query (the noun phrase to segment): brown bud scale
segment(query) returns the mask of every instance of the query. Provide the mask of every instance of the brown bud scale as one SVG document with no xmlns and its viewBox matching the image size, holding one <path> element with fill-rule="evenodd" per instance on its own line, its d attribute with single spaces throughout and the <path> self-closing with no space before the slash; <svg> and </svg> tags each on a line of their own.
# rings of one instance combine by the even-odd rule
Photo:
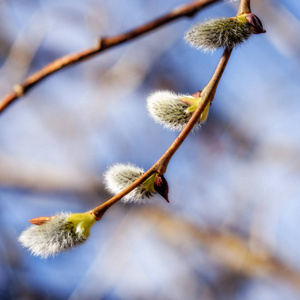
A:
<svg viewBox="0 0 300 300">
<path fill-rule="evenodd" d="M 168 194 L 169 189 L 168 184 L 166 180 L 163 175 L 161 175 L 157 174 L 155 178 L 154 185 L 155 191 L 158 193 L 169 203 Z"/>
<path fill-rule="evenodd" d="M 47 222 L 53 218 L 55 217 L 36 217 L 38 218 L 34 218 L 30 220 L 29 221 L 29 222 L 35 225 L 41 225 Z"/>
</svg>

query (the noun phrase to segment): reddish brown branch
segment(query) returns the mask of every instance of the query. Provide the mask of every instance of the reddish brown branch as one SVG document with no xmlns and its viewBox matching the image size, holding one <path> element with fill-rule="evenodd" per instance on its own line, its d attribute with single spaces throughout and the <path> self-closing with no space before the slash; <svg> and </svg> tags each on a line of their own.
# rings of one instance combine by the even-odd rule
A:
<svg viewBox="0 0 300 300">
<path fill-rule="evenodd" d="M 242 0 L 240 3 L 239 8 L 237 14 L 238 15 L 245 13 L 251 13 L 250 2 L 250 0 Z"/>
<path fill-rule="evenodd" d="M 201 102 L 184 128 L 172 144 L 167 150 L 153 166 L 146 172 L 131 184 L 124 189 L 122 191 L 111 198 L 104 203 L 94 208 L 89 212 L 98 220 L 100 220 L 106 211 L 113 205 L 122 199 L 122 198 L 141 184 L 154 173 L 163 174 L 166 172 L 167 167 L 170 160 L 184 141 L 191 131 L 199 119 L 206 106 L 213 101 L 214 96 L 219 82 L 222 76 L 232 52 L 232 49 L 228 49 L 226 48 L 212 77 L 209 82 L 203 90 L 201 94 Z M 237 16 L 242 12 L 251 12 L 250 7 L 250 0 L 241 0 L 238 11 Z"/>
<path fill-rule="evenodd" d="M 203 8 L 220 0 L 198 0 L 188 4 L 180 6 L 163 16 L 123 34 L 110 37 L 106 37 L 100 38 L 99 43 L 94 47 L 72 54 L 66 55 L 54 61 L 30 76 L 23 82 L 14 86 L 13 90 L 3 98 L 0 101 L 0 113 L 17 99 L 21 97 L 30 89 L 42 80 L 48 76 L 63 68 L 82 61 L 95 55 L 105 50 L 115 46 L 134 39 L 142 35 L 181 17 L 190 17 Z"/>
<path fill-rule="evenodd" d="M 222 76 L 233 49 L 225 49 L 223 54 L 215 71 L 211 79 L 207 85 L 202 92 L 201 96 L 202 100 L 198 107 L 195 111 L 183 130 L 181 132 L 172 144 L 156 163 L 146 172 L 135 181 L 124 189 L 119 193 L 104 203 L 93 209 L 91 212 L 97 220 L 101 219 L 103 215 L 107 210 L 109 208 L 120 200 L 139 185 L 141 184 L 154 173 L 163 174 L 165 173 L 169 162 L 172 157 L 184 141 L 191 131 L 199 119 L 206 106 L 212 101 L 219 82 Z"/>
</svg>

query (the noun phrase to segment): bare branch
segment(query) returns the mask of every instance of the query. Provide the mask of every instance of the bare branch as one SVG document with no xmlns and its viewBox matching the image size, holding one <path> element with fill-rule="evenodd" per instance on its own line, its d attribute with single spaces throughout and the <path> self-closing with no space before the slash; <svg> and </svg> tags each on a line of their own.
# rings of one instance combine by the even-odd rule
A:
<svg viewBox="0 0 300 300">
<path fill-rule="evenodd" d="M 250 0 L 241 0 L 237 14 L 238 15 L 245 13 L 251 13 L 250 4 Z"/>
<path fill-rule="evenodd" d="M 33 87 L 45 78 L 63 68 L 80 62 L 102 52 L 105 50 L 121 44 L 134 39 L 182 17 L 191 17 L 203 8 L 220 0 L 198 0 L 176 8 L 163 16 L 123 34 L 110 37 L 106 37 L 100 38 L 96 46 L 84 50 L 76 53 L 66 55 L 52 62 L 29 77 L 21 83 L 14 86 L 13 90 L 3 98 L 0 101 L 0 113 L 2 112 L 17 99 L 21 97 Z"/>
<path fill-rule="evenodd" d="M 154 173 L 163 174 L 165 173 L 168 164 L 170 160 L 191 131 L 199 119 L 206 106 L 213 100 L 216 89 L 220 79 L 224 71 L 232 51 L 232 49 L 225 49 L 223 54 L 217 67 L 210 81 L 204 89 L 201 96 L 202 100 L 200 104 L 193 114 L 188 123 L 165 153 L 162 156 L 151 168 L 135 181 L 119 193 L 104 203 L 90 211 L 95 215 L 96 219 L 100 220 L 105 212 L 109 208 L 134 189 L 141 184 Z"/>
<path fill-rule="evenodd" d="M 153 174 L 156 173 L 163 175 L 166 171 L 169 162 L 172 157 L 184 141 L 198 121 L 202 113 L 207 105 L 212 102 L 219 82 L 221 78 L 226 67 L 228 61 L 232 52 L 232 48 L 225 48 L 224 52 L 214 73 L 211 79 L 204 89 L 201 94 L 201 101 L 199 105 L 193 114 L 189 121 L 179 135 L 172 144 L 156 163 L 146 172 L 131 184 L 124 189 L 120 192 L 104 203 L 96 207 L 90 211 L 95 217 L 98 220 L 100 220 L 104 214 L 112 205 L 116 203 L 142 183 Z M 237 15 L 246 12 L 251 12 L 250 5 L 250 0 L 241 0 L 238 10 Z"/>
</svg>

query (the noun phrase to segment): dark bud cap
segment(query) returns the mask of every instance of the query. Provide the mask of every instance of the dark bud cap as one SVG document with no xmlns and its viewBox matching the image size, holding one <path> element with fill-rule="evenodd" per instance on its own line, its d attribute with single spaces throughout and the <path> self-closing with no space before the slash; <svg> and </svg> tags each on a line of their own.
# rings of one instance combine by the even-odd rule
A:
<svg viewBox="0 0 300 300">
<path fill-rule="evenodd" d="M 245 15 L 245 17 L 249 23 L 251 26 L 252 24 L 252 30 L 254 34 L 256 34 L 265 33 L 266 31 L 263 27 L 262 23 L 259 18 L 255 15 L 251 13 L 249 13 Z"/>
<path fill-rule="evenodd" d="M 166 180 L 163 175 L 161 175 L 157 174 L 155 178 L 154 184 L 154 188 L 157 193 L 158 193 L 169 203 L 168 195 L 169 187 L 168 189 L 168 184 Z"/>
</svg>

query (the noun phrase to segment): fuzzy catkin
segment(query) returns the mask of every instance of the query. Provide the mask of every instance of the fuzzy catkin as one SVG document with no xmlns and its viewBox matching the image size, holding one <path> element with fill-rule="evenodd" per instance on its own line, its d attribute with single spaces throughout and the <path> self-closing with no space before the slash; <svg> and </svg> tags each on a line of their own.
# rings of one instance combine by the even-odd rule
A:
<svg viewBox="0 0 300 300">
<path fill-rule="evenodd" d="M 60 213 L 50 220 L 41 225 L 33 225 L 24 231 L 22 233 L 19 238 L 19 242 L 25 247 L 31 251 L 32 255 L 39 256 L 43 258 L 47 258 L 50 256 L 54 256 L 58 253 L 69 249 L 77 245 L 79 245 L 85 242 L 87 238 L 82 231 L 76 229 L 73 223 L 67 221 L 68 216 L 70 216 L 70 213 Z"/>
<path fill-rule="evenodd" d="M 237 21 L 235 18 L 220 18 L 214 19 L 207 20 L 194 26 L 186 32 L 185 39 L 192 47 L 203 50 L 204 52 L 217 50 L 215 49 L 220 48 L 232 48 L 239 44 L 243 42 L 250 37 L 252 33 L 250 24 Z"/>
<path fill-rule="evenodd" d="M 104 175 L 104 183 L 107 190 L 113 194 L 117 194 L 136 180 L 142 175 L 144 174 L 144 170 L 138 167 L 131 164 L 116 164 L 111 167 L 108 170 Z M 145 203 L 145 197 L 149 198 L 152 196 L 153 190 L 148 190 L 141 184 L 132 191 L 123 197 L 121 201 L 124 203 Z"/>
<path fill-rule="evenodd" d="M 150 116 L 158 123 L 163 125 L 167 128 L 173 130 L 177 130 L 179 131 L 183 129 L 191 117 L 192 114 L 187 112 L 189 105 L 179 100 L 182 98 L 194 98 L 189 95 L 179 94 L 169 91 L 158 91 L 149 95 L 147 102 L 147 106 Z M 196 127 L 200 127 L 200 121 L 196 123 Z"/>
</svg>

